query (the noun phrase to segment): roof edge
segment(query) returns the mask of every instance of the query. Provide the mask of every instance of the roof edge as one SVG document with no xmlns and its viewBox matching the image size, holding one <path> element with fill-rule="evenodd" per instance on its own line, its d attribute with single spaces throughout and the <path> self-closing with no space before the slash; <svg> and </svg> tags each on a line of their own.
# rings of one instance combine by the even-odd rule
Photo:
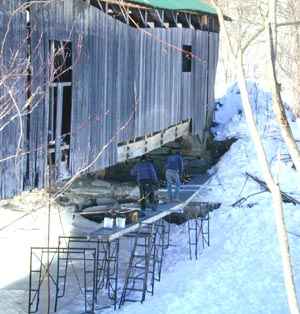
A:
<svg viewBox="0 0 300 314">
<path fill-rule="evenodd" d="M 215 8 L 202 0 L 184 0 L 186 1 L 178 0 L 126 0 L 126 2 L 129 2 L 142 5 L 148 7 L 159 9 L 163 9 L 177 11 L 184 12 L 203 13 L 213 15 L 217 15 Z"/>
</svg>

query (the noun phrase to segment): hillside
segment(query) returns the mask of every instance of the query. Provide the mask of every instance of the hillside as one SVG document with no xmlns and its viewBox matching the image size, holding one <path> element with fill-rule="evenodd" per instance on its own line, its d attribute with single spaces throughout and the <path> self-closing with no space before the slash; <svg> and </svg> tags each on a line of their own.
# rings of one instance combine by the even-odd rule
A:
<svg viewBox="0 0 300 314">
<path fill-rule="evenodd" d="M 188 261 L 186 235 L 180 228 L 176 230 L 171 239 L 177 246 L 167 251 L 167 258 L 162 282 L 157 285 L 155 296 L 148 298 L 144 304 L 126 305 L 119 313 L 162 313 L 195 314 L 204 311 L 209 314 L 260 313 L 289 313 L 283 279 L 277 238 L 270 194 L 264 193 L 251 197 L 239 207 L 230 206 L 239 199 L 260 191 L 260 187 L 254 182 L 245 178 L 245 171 L 261 177 L 260 171 L 254 149 L 251 143 L 242 111 L 238 89 L 234 85 L 220 101 L 221 105 L 216 114 L 216 122 L 220 123 L 214 131 L 219 139 L 234 136 L 238 138 L 229 151 L 211 171 L 212 177 L 199 193 L 199 199 L 222 202 L 221 208 L 212 213 L 211 237 L 211 247 L 204 250 L 198 261 Z M 253 105 L 269 159 L 284 191 L 300 200 L 299 179 L 290 161 L 286 161 L 286 151 L 270 110 L 270 95 L 262 90 L 255 83 L 248 83 Z M 299 274 L 300 270 L 299 258 L 300 238 L 299 226 L 300 220 L 300 207 L 285 203 L 285 213 L 288 230 L 297 288 L 300 288 Z M 297 123 L 291 123 L 297 138 L 298 131 Z M 285 158 L 281 161 L 276 160 L 279 155 Z"/>
</svg>

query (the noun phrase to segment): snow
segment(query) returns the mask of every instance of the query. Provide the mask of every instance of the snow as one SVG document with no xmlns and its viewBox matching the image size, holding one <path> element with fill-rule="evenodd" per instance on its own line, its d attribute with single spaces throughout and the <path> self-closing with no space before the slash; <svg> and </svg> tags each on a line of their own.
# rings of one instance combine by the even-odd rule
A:
<svg viewBox="0 0 300 314">
<path fill-rule="evenodd" d="M 216 122 L 220 124 L 214 130 L 217 138 L 222 139 L 235 136 L 238 140 L 230 150 L 211 171 L 213 175 L 211 180 L 199 190 L 199 199 L 222 202 L 222 207 L 212 214 L 211 239 L 212 246 L 204 251 L 198 261 L 186 261 L 186 235 L 173 235 L 181 249 L 176 252 L 168 252 L 167 263 L 172 265 L 166 272 L 162 281 L 157 287 L 155 296 L 147 299 L 145 304 L 126 305 L 120 313 L 173 313 L 188 314 L 204 312 L 209 314 L 222 313 L 256 313 L 289 313 L 284 284 L 271 198 L 269 193 L 260 194 L 251 198 L 240 207 L 234 207 L 230 205 L 242 197 L 261 190 L 255 182 L 246 181 L 245 171 L 261 177 L 261 173 L 242 110 L 238 88 L 235 84 L 220 101 L 221 105 L 216 114 Z M 272 171 L 278 178 L 283 190 L 300 199 L 299 176 L 289 162 L 277 161 L 278 154 L 287 154 L 271 111 L 271 96 L 253 83 L 248 83 L 252 104 L 263 140 L 268 158 L 272 163 Z M 290 237 L 291 251 L 297 288 L 300 289 L 300 274 L 299 254 L 300 238 L 296 237 L 300 220 L 299 206 L 285 204 L 285 214 Z M 296 123 L 291 123 L 295 134 L 299 134 Z"/>
<path fill-rule="evenodd" d="M 232 145 L 231 149 L 211 171 L 214 175 L 210 181 L 199 190 L 199 199 L 222 202 L 222 207 L 213 213 L 211 218 L 212 224 L 211 230 L 212 244 L 210 248 L 204 250 L 199 260 L 195 262 L 185 260 L 186 252 L 186 237 L 182 236 L 180 241 L 182 250 L 179 254 L 169 253 L 168 261 L 173 265 L 158 286 L 155 296 L 148 299 L 144 305 L 135 304 L 124 307 L 121 313 L 198 313 L 202 311 L 209 314 L 218 313 L 289 313 L 283 280 L 281 260 L 279 252 L 270 194 L 264 193 L 251 198 L 240 208 L 234 208 L 230 205 L 240 198 L 260 190 L 256 183 L 247 181 L 244 175 L 246 171 L 261 177 L 260 171 L 254 148 L 251 142 L 243 113 L 237 86 L 235 84 L 219 102 L 223 104 L 216 114 L 216 120 L 219 124 L 215 130 L 216 136 L 221 139 L 235 136 L 239 140 Z M 280 138 L 278 129 L 271 113 L 271 95 L 262 90 L 255 84 L 249 82 L 248 86 L 261 134 L 264 134 L 264 144 L 269 160 L 273 160 L 272 167 L 274 174 L 279 173 L 279 177 L 282 188 L 300 199 L 299 176 L 291 167 L 290 163 L 276 162 L 279 153 L 283 154 L 287 152 Z M 285 205 L 286 217 L 289 231 L 297 234 L 300 218 L 299 206 Z M 299 278 L 300 264 L 295 262 L 299 260 L 299 239 L 291 235 L 290 242 L 298 289 L 300 284 Z M 293 128 L 297 129 L 297 125 L 293 122 Z M 177 244 L 180 237 L 175 236 Z"/>
<path fill-rule="evenodd" d="M 203 250 L 199 259 L 190 261 L 188 257 L 187 230 L 183 227 L 172 226 L 171 240 L 174 245 L 167 249 L 161 282 L 156 283 L 154 296 L 148 295 L 144 303 L 125 304 L 118 312 L 125 314 L 141 313 L 146 314 L 197 314 L 203 312 L 207 314 L 234 314 L 238 313 L 249 314 L 285 314 L 289 313 L 283 277 L 273 211 L 270 194 L 266 192 L 251 197 L 239 207 L 233 207 L 232 204 L 243 197 L 261 191 L 257 183 L 246 179 L 245 173 L 248 172 L 262 178 L 254 147 L 251 141 L 242 109 L 238 88 L 235 84 L 229 89 L 224 97 L 220 98 L 215 118 L 217 125 L 213 130 L 217 139 L 234 137 L 238 140 L 232 145 L 230 151 L 223 156 L 217 165 L 210 170 L 211 177 L 200 189 L 194 198 L 204 201 L 221 202 L 223 206 L 211 213 L 211 246 Z M 282 140 L 271 109 L 271 95 L 264 91 L 256 83 L 248 82 L 248 88 L 251 94 L 251 100 L 268 159 L 271 163 L 273 173 L 280 184 L 282 190 L 300 200 L 300 180 L 290 161 L 286 159 L 287 150 Z M 284 204 L 286 221 L 289 234 L 290 247 L 297 290 L 300 290 L 300 210 L 299 206 Z M 76 298 L 72 304 L 60 310 L 59 314 L 71 314 L 81 313 L 83 308 L 83 298 Z M 297 122 L 291 122 L 295 138 L 300 138 Z M 107 314 L 115 313 L 112 308 L 96 312 Z M 0 313 L 7 313 L 7 309 L 1 312 L 3 301 L 0 301 Z"/>
<path fill-rule="evenodd" d="M 270 194 L 266 192 L 249 198 L 241 207 L 231 207 L 233 203 L 241 198 L 260 191 L 260 187 L 254 182 L 245 178 L 246 171 L 262 178 L 254 148 L 250 138 L 243 112 L 238 88 L 235 84 L 219 102 L 223 105 L 218 107 L 215 120 L 219 124 L 214 130 L 217 139 L 235 137 L 239 140 L 232 145 L 230 150 L 211 171 L 212 177 L 200 190 L 196 198 L 200 200 L 222 202 L 222 207 L 211 214 L 211 246 L 203 251 L 199 261 L 190 261 L 187 257 L 187 237 L 186 230 L 173 227 L 172 238 L 176 246 L 167 251 L 162 281 L 156 285 L 154 297 L 149 296 L 143 304 L 127 304 L 121 308 L 120 313 L 129 314 L 141 313 L 148 314 L 156 313 L 167 314 L 190 314 L 204 312 L 208 314 L 225 313 L 229 314 L 242 313 L 246 314 L 271 313 L 289 313 L 283 277 L 273 211 Z M 300 199 L 299 176 L 290 163 L 277 158 L 287 153 L 271 110 L 271 96 L 254 83 L 249 82 L 248 86 L 252 104 L 268 158 L 272 165 L 273 173 L 280 183 L 283 190 Z M 300 221 L 299 206 L 284 204 L 286 221 L 290 235 L 290 245 L 297 288 L 300 289 L 300 272 L 299 253 L 300 241 L 298 228 Z M 292 127 L 295 134 L 299 134 L 296 123 L 292 122 Z M 107 310 L 102 313 L 109 314 L 114 310 Z M 60 313 L 69 313 L 67 310 Z"/>
</svg>

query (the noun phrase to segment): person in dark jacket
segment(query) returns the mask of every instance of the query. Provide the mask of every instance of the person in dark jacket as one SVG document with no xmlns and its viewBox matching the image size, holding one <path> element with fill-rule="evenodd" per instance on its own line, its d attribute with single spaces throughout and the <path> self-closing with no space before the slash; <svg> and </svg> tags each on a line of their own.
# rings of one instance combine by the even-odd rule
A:
<svg viewBox="0 0 300 314">
<path fill-rule="evenodd" d="M 180 179 L 183 173 L 183 160 L 179 151 L 175 151 L 177 152 L 174 154 L 171 149 L 169 152 L 170 154 L 167 159 L 165 167 L 166 173 L 166 178 L 168 193 L 169 201 L 174 201 L 172 200 L 179 202 L 179 196 L 181 181 Z M 173 186 L 175 186 L 174 192 L 173 194 L 172 188 L 173 190 Z"/>
<path fill-rule="evenodd" d="M 134 166 L 131 171 L 131 175 L 136 177 L 137 182 L 140 190 L 140 196 L 141 210 L 144 211 L 146 207 L 146 200 L 148 199 L 151 206 L 154 211 L 156 209 L 155 194 L 155 190 L 159 183 L 156 171 L 151 161 L 147 160 L 146 156 L 143 155 L 140 159 L 139 163 Z"/>
</svg>

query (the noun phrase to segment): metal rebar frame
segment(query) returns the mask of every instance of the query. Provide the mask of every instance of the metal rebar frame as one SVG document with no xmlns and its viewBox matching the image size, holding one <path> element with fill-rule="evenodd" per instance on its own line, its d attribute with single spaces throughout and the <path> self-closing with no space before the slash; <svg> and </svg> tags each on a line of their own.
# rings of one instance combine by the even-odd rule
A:
<svg viewBox="0 0 300 314">
<path fill-rule="evenodd" d="M 108 297 L 112 300 L 113 300 L 114 309 L 116 310 L 117 306 L 118 296 L 118 290 L 119 268 L 119 239 L 116 239 L 115 241 L 109 242 L 106 243 L 107 247 L 107 281 Z"/>
<path fill-rule="evenodd" d="M 85 313 L 94 313 L 94 301 L 96 294 L 96 286 L 95 282 L 96 272 L 96 248 L 78 247 L 72 247 L 68 244 L 67 248 L 58 247 L 57 250 L 57 280 L 55 300 L 55 306 L 54 311 L 57 311 L 58 302 L 59 298 L 62 298 L 65 294 L 66 282 L 68 271 L 69 263 L 73 267 L 73 261 L 78 261 L 83 263 L 83 279 L 84 285 L 83 290 L 80 285 L 80 280 L 76 272 L 74 273 L 78 282 L 80 290 L 84 295 Z"/>
<path fill-rule="evenodd" d="M 138 231 L 126 236 L 134 238 L 133 246 L 128 266 L 125 277 L 125 281 L 119 304 L 119 308 L 126 302 L 136 302 L 140 301 L 142 303 L 145 299 L 147 291 L 153 294 L 155 273 L 156 251 L 155 247 L 157 230 L 153 224 L 141 226 Z M 150 289 L 146 290 L 149 284 L 150 280 Z"/>
<path fill-rule="evenodd" d="M 57 311 L 59 300 L 66 295 L 67 279 L 72 269 L 78 283 L 81 292 L 84 296 L 85 309 L 85 313 L 93 313 L 97 305 L 97 311 L 108 306 L 98 307 L 98 298 L 101 290 L 106 290 L 109 299 L 113 301 L 115 311 L 118 303 L 120 308 L 126 301 L 131 302 L 144 301 L 147 293 L 154 294 L 154 287 L 155 281 L 160 281 L 165 250 L 170 246 L 170 224 L 161 219 L 152 224 L 142 224 L 138 230 L 125 236 L 133 239 L 133 246 L 127 270 L 125 276 L 125 281 L 120 299 L 118 301 L 119 271 L 119 252 L 120 246 L 119 239 L 112 240 L 104 239 L 91 239 L 87 237 L 79 236 L 60 236 L 58 247 L 52 248 L 31 248 L 30 261 L 29 296 L 29 302 L 28 313 L 37 313 L 40 300 L 40 290 L 44 279 L 48 272 L 46 263 L 43 259 L 49 252 L 51 257 L 50 261 L 50 265 L 56 262 L 56 273 L 50 274 L 50 280 L 54 283 L 55 293 L 54 311 Z M 83 271 L 80 278 L 74 268 L 73 261 L 81 261 L 83 266 Z M 35 262 L 33 263 L 34 256 L 38 258 L 38 268 L 34 269 Z M 83 281 L 83 288 L 81 288 L 80 279 Z"/>
<path fill-rule="evenodd" d="M 163 220 L 164 226 L 165 224 L 164 231 L 164 249 L 168 249 L 170 246 L 170 223 L 166 222 L 168 221 Z"/>
<path fill-rule="evenodd" d="M 116 310 L 118 297 L 117 293 L 118 283 L 119 270 L 118 272 L 119 258 L 119 239 L 112 241 L 96 239 L 94 240 L 86 237 L 66 236 L 60 236 L 59 239 L 59 246 L 63 243 L 69 248 L 75 248 L 79 246 L 92 247 L 95 249 L 95 255 L 96 269 L 94 281 L 95 281 L 95 295 L 94 302 L 98 303 L 97 297 L 99 296 L 99 292 L 104 289 L 107 289 L 108 297 L 109 299 L 113 300 L 113 305 Z M 65 268 L 61 271 L 63 275 L 60 276 L 62 283 L 63 289 L 60 295 L 57 290 L 56 300 L 64 296 L 65 288 L 67 277 L 67 271 L 68 265 L 64 264 Z"/>
<path fill-rule="evenodd" d="M 149 254 L 150 254 L 149 260 L 148 277 L 146 291 L 152 295 L 154 294 L 154 287 L 156 275 L 156 273 L 158 270 L 157 266 L 159 249 L 161 233 L 161 229 L 160 220 L 153 225 L 153 233 L 150 240 L 150 245 L 151 245 Z"/>
<path fill-rule="evenodd" d="M 188 220 L 188 235 L 189 255 L 190 259 L 193 259 L 193 255 L 194 255 L 196 260 L 198 259 L 199 253 L 199 248 L 200 236 L 201 238 L 202 246 L 203 250 L 205 247 L 210 245 L 210 238 L 209 217 L 209 211 L 205 216 L 197 217 L 190 217 Z M 193 251 L 194 248 L 194 253 Z"/>
<path fill-rule="evenodd" d="M 157 233 L 155 247 L 156 250 L 155 259 L 156 268 L 155 273 L 155 280 L 160 282 L 161 278 L 161 274 L 163 262 L 165 251 L 165 249 L 169 247 L 170 227 L 168 223 L 163 220 L 160 220 L 157 224 Z M 167 228 L 166 226 L 167 223 Z"/>
<path fill-rule="evenodd" d="M 46 277 L 48 272 L 48 268 L 50 268 L 54 258 L 52 255 L 50 260 L 49 265 L 45 264 L 44 260 L 43 262 L 44 252 L 43 248 L 35 248 L 31 247 L 30 252 L 30 262 L 29 285 L 29 294 L 28 309 L 28 313 L 35 313 L 38 311 L 40 298 L 40 290 L 43 282 Z M 38 268 L 34 269 L 34 257 L 38 264 Z M 56 284 L 54 279 L 50 273 L 50 279 Z"/>
<path fill-rule="evenodd" d="M 86 288 L 86 283 L 92 281 L 94 290 L 92 294 L 93 300 L 91 300 L 91 293 L 90 289 L 84 288 L 85 311 L 89 313 L 88 305 L 89 303 L 94 311 L 94 300 L 97 294 L 97 283 L 96 281 L 98 269 L 98 245 L 97 241 L 90 241 L 89 245 L 86 244 L 86 238 L 82 237 L 77 237 L 73 236 L 69 237 L 65 236 L 60 236 L 58 242 L 58 248 L 63 249 L 65 245 L 68 251 L 64 254 L 58 253 L 57 270 L 57 282 L 55 298 L 55 305 L 54 310 L 56 313 L 58 305 L 58 301 L 65 296 L 67 279 L 68 275 L 69 264 L 71 264 L 76 279 L 79 284 L 79 279 L 77 274 L 72 263 L 73 260 L 78 260 L 78 257 L 72 258 L 69 253 L 78 248 L 92 249 L 93 251 L 92 259 L 94 260 L 95 266 L 95 271 L 91 272 L 90 270 L 86 271 L 88 266 L 85 257 L 83 261 L 84 275 L 84 285 Z M 81 292 L 82 292 L 81 286 L 80 288 Z"/>
<path fill-rule="evenodd" d="M 46 247 L 32 247 L 30 253 L 30 263 L 29 286 L 29 292 L 28 313 L 38 313 L 41 288 L 44 280 L 49 272 L 49 277 L 54 285 L 56 291 L 55 306 L 55 310 L 56 312 L 58 296 L 64 295 L 65 291 L 65 280 L 64 280 L 60 291 L 60 279 L 67 277 L 67 267 L 65 266 L 63 274 L 59 272 L 61 265 L 66 265 L 68 265 L 70 261 L 78 261 L 83 263 L 84 287 L 85 313 L 94 313 L 95 283 L 96 264 L 95 261 L 96 250 L 93 248 L 84 248 L 80 247 L 76 248 Z M 55 260 L 57 264 L 56 271 L 56 276 L 52 274 L 50 268 L 54 263 Z M 44 261 L 43 257 L 49 254 L 51 257 L 49 265 Z"/>
</svg>

